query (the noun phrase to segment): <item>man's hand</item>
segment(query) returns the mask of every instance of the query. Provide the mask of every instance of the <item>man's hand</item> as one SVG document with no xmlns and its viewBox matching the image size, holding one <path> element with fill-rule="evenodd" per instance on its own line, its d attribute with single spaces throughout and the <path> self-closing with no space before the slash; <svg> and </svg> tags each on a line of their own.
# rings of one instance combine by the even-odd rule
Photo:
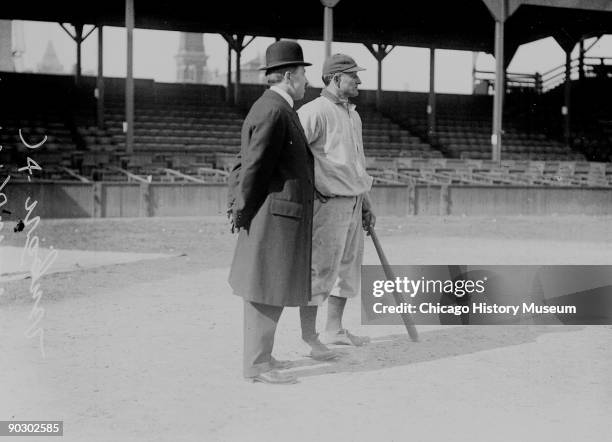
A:
<svg viewBox="0 0 612 442">
<path fill-rule="evenodd" d="M 362 224 L 363 228 L 369 236 L 369 229 L 375 227 L 376 220 L 376 216 L 374 214 L 372 210 L 372 204 L 368 194 L 366 193 L 364 196 L 362 204 Z"/>
<path fill-rule="evenodd" d="M 232 234 L 237 232 L 238 230 L 239 232 L 239 228 L 237 228 L 234 221 L 232 207 L 228 208 L 226 212 L 228 220 L 230 221 L 231 231 Z"/>
<path fill-rule="evenodd" d="M 231 228 L 231 232 L 234 233 L 238 232 L 242 229 L 248 230 L 250 223 L 250 221 L 243 211 L 235 210 L 237 209 L 233 208 L 227 210 L 227 215 L 230 220 Z"/>
<path fill-rule="evenodd" d="M 327 197 L 320 192 L 315 188 L 314 193 L 315 191 L 315 197 L 322 203 L 327 203 L 329 199 L 329 197 Z"/>
<path fill-rule="evenodd" d="M 374 228 L 376 223 L 376 217 L 373 212 L 369 211 L 363 211 L 362 214 L 362 224 L 363 228 L 367 233 L 368 231 L 367 235 L 369 235 L 369 230 L 370 228 Z"/>
</svg>

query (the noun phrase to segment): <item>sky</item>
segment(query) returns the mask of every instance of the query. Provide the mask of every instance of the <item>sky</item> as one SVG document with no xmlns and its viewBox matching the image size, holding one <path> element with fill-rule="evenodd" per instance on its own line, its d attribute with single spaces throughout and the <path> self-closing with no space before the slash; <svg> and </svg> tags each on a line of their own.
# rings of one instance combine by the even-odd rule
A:
<svg viewBox="0 0 612 442">
<path fill-rule="evenodd" d="M 152 78 L 159 82 L 174 82 L 176 78 L 176 66 L 174 57 L 178 50 L 179 32 L 136 29 L 134 33 L 134 74 L 136 78 Z M 383 90 L 407 90 L 415 92 L 429 91 L 429 49 L 406 47 L 396 47 L 383 61 Z M 24 36 L 23 41 L 25 51 L 23 57 L 23 69 L 35 71 L 49 41 L 53 42 L 59 60 L 67 71 L 76 63 L 76 45 L 57 23 L 32 22 L 23 21 Z M 472 70 L 474 53 L 463 51 L 436 50 L 435 91 L 443 93 L 472 93 Z M 507 71 L 526 73 L 543 72 L 565 63 L 565 56 L 562 50 L 551 37 L 520 46 Z M 126 69 L 126 32 L 124 28 L 104 27 L 104 75 L 112 77 L 124 77 Z M 377 79 L 377 65 L 375 59 L 362 44 L 333 43 L 332 52 L 342 52 L 354 57 L 358 64 L 367 69 L 360 74 L 363 89 L 376 89 Z M 205 51 L 209 57 L 207 64 L 211 71 L 225 72 L 227 63 L 227 45 L 221 36 L 214 34 L 204 34 Z M 307 76 L 312 86 L 321 87 L 320 74 L 324 56 L 324 42 L 300 40 L 306 61 L 312 62 L 313 66 L 307 69 Z M 82 45 L 83 72 L 95 73 L 97 69 L 97 33 L 95 30 Z M 258 37 L 243 51 L 242 60 L 247 61 L 265 52 L 266 47 L 275 40 L 268 38 Z M 605 36 L 589 50 L 588 56 L 601 57 L 612 57 L 612 36 Z M 480 52 L 475 59 L 478 70 L 494 70 L 494 57 Z M 591 40 L 586 42 L 585 47 L 589 46 Z"/>
</svg>

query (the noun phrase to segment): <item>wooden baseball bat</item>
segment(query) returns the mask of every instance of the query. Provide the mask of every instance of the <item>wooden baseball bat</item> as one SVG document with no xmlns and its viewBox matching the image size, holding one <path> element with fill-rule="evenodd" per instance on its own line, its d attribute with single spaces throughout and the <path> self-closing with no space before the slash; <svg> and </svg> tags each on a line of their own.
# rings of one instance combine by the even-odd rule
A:
<svg viewBox="0 0 612 442">
<path fill-rule="evenodd" d="M 368 232 L 374 244 L 377 253 L 382 265 L 385 275 L 388 280 L 395 280 L 396 277 L 385 255 L 376 233 L 373 227 L 368 227 Z M 407 331 L 412 341 L 417 342 L 419 339 L 418 332 L 415 326 L 414 321 L 410 313 L 402 313 L 400 315 Z M 401 294 L 395 291 L 392 294 L 394 298 L 396 305 L 401 305 L 404 300 Z"/>
</svg>

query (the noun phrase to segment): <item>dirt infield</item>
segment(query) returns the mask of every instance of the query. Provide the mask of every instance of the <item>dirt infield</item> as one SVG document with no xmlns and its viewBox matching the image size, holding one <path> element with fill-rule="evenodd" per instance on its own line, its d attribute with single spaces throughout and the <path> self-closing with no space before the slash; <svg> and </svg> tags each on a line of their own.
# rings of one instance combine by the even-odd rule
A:
<svg viewBox="0 0 612 442">
<path fill-rule="evenodd" d="M 317 363 L 305 357 L 306 349 L 300 341 L 297 309 L 286 309 L 278 327 L 275 356 L 293 361 L 300 383 L 294 386 L 270 386 L 246 383 L 240 377 L 242 317 L 241 299 L 231 296 L 226 280 L 235 240 L 223 218 L 168 218 L 164 219 L 43 220 L 37 231 L 42 246 L 64 250 L 167 254 L 172 257 L 113 264 L 45 276 L 41 279 L 45 358 L 41 357 L 38 340 L 24 337 L 33 303 L 28 280 L 6 282 L 0 300 L 0 420 L 64 420 L 64 441 L 255 441 L 266 440 L 325 441 L 476 440 L 600 441 L 612 434 L 612 381 L 612 326 L 518 326 L 420 327 L 422 342 L 413 344 L 400 326 L 360 326 L 358 302 L 349 302 L 345 324 L 354 331 L 372 336 L 373 342 L 365 348 L 338 348 L 342 357 L 335 363 Z M 377 229 L 390 261 L 395 264 L 612 264 L 612 217 L 565 217 L 463 218 L 382 218 Z M 23 247 L 26 233 L 14 234 L 5 227 L 3 245 Z M 377 264 L 374 250 L 368 240 L 365 263 Z"/>
</svg>

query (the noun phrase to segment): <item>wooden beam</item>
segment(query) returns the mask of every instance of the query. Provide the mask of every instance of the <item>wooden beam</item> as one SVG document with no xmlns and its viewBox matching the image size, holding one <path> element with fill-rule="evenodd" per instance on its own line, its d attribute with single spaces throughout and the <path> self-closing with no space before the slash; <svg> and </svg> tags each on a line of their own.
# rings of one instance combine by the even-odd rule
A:
<svg viewBox="0 0 612 442">
<path fill-rule="evenodd" d="M 235 50 L 236 56 L 235 64 L 236 76 L 236 80 L 234 84 L 234 104 L 237 105 L 240 103 L 240 75 L 241 71 L 240 67 L 241 57 L 241 53 L 257 36 L 253 36 L 244 44 L 245 35 L 241 34 L 237 34 L 221 33 L 222 37 L 226 40 L 230 49 L 228 51 L 228 87 L 226 90 L 226 101 L 229 96 L 229 86 L 231 79 L 231 60 L 230 62 L 231 54 L 231 49 Z"/>
<path fill-rule="evenodd" d="M 87 183 L 92 182 L 88 179 L 78 174 L 74 171 L 73 170 L 63 166 L 60 166 L 60 169 L 67 173 L 69 175 L 78 180 L 82 182 Z"/>
<path fill-rule="evenodd" d="M 370 52 L 374 56 L 377 61 L 377 82 L 376 103 L 376 107 L 379 111 L 381 109 L 382 101 L 382 62 L 387 55 L 393 50 L 395 46 L 391 45 L 382 44 L 373 45 L 375 44 L 368 44 L 364 43 L 364 45 Z"/>
<path fill-rule="evenodd" d="M 105 105 L 104 101 L 105 97 L 104 78 L 103 71 L 103 27 L 98 25 L 98 57 L 97 88 L 97 123 L 99 129 L 104 129 L 105 125 Z"/>
<path fill-rule="evenodd" d="M 501 8 L 499 17 L 496 17 L 495 26 L 495 64 L 496 62 L 493 116 L 493 132 L 491 137 L 492 155 L 492 159 L 499 164 L 501 163 L 502 137 L 503 131 L 502 127 L 503 121 L 503 103 L 505 88 L 504 49 L 504 41 L 506 14 L 506 8 L 507 4 L 505 0 L 501 0 Z"/>
<path fill-rule="evenodd" d="M 428 138 L 430 143 L 432 142 L 436 132 L 436 104 L 435 81 L 435 48 L 430 48 L 430 58 L 429 87 L 428 104 L 427 108 L 428 122 Z"/>
<path fill-rule="evenodd" d="M 133 34 L 135 17 L 134 6 L 134 0 L 126 0 L 125 7 L 126 36 L 127 38 L 127 58 L 126 79 L 125 98 L 126 134 L 126 154 L 132 155 L 134 146 L 134 89 L 133 66 Z"/>
<path fill-rule="evenodd" d="M 117 172 L 119 172 L 125 175 L 128 179 L 129 182 L 130 178 L 132 180 L 140 183 L 144 183 L 148 184 L 149 182 L 148 180 L 140 176 L 121 168 L 116 166 L 106 166 L 105 169 Z"/>
</svg>

